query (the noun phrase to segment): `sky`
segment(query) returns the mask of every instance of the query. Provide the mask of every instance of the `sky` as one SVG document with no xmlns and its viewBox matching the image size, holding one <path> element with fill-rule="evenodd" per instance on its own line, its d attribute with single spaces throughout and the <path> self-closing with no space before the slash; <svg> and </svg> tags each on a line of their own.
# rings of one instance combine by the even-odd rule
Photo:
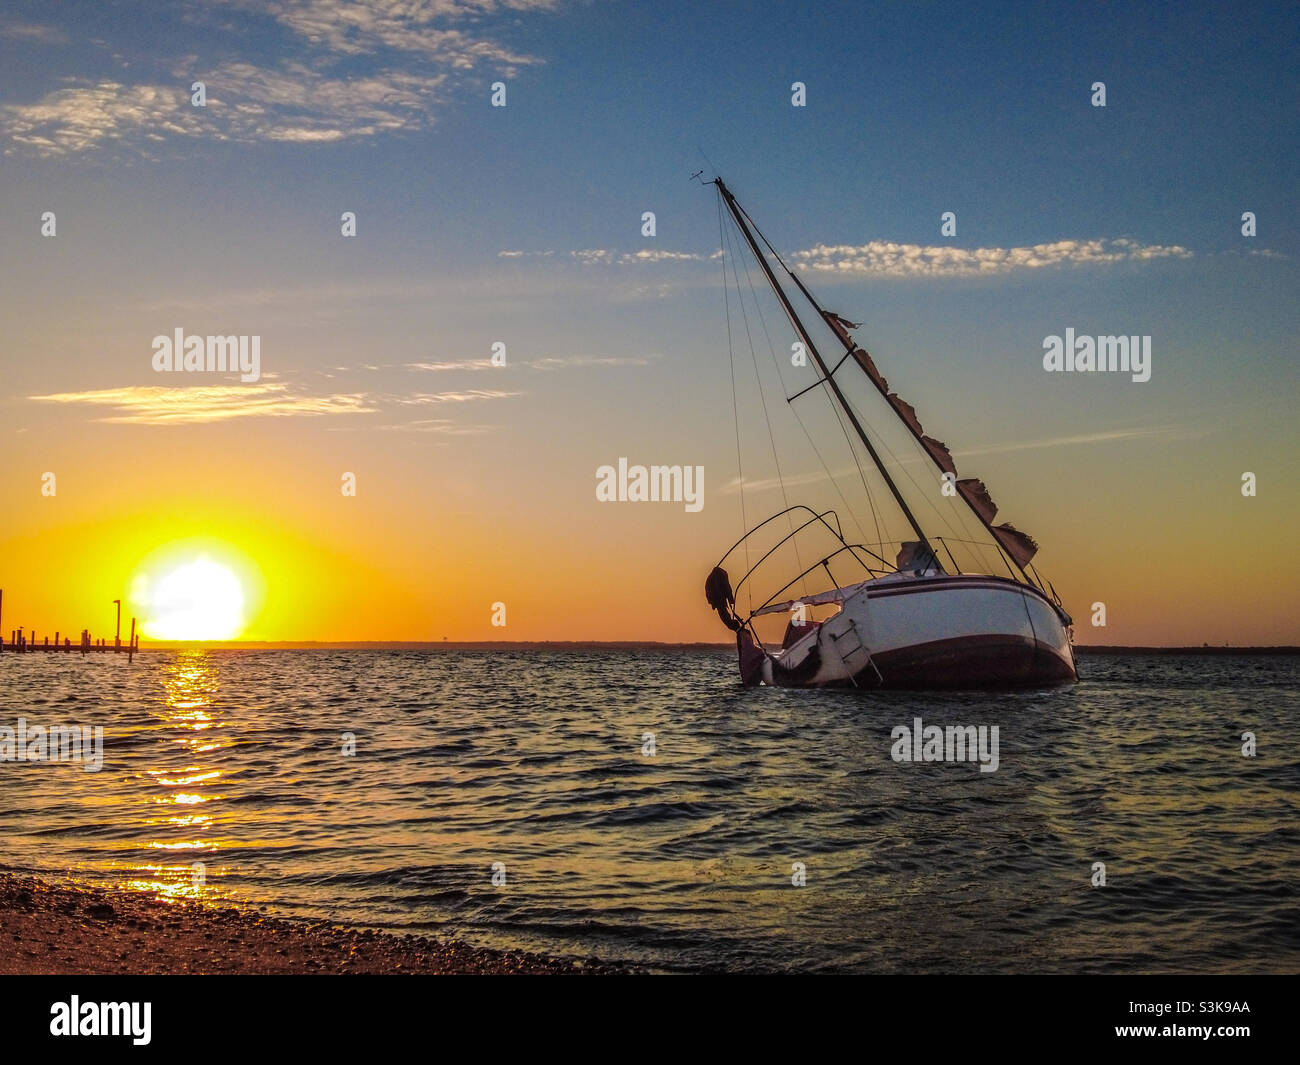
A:
<svg viewBox="0 0 1300 1065">
<path fill-rule="evenodd" d="M 719 175 L 825 306 L 862 325 L 854 334 L 966 475 L 983 477 L 1006 519 L 1041 543 L 1035 563 L 1072 611 L 1080 644 L 1300 644 L 1300 567 L 1294 558 L 1298 307 L 1297 18 L 1295 5 L 941 4 L 632 3 L 464 0 L 6 4 L 0 20 L 0 572 L 4 629 L 110 633 L 116 597 L 147 619 L 169 574 L 205 558 L 237 577 L 242 638 L 269 640 L 729 640 L 702 596 L 703 577 L 744 528 L 789 503 L 819 504 L 842 489 L 858 525 L 876 536 L 850 454 L 823 396 L 783 402 L 816 377 L 788 365 L 792 332 L 769 295 L 751 303 L 744 263 L 723 257 L 713 176 Z M 1044 338 L 1065 334 L 1151 336 L 1151 378 L 1044 371 Z M 704 506 L 597 500 L 598 468 L 619 462 L 703 466 Z M 260 337 L 260 377 L 155 370 L 153 341 L 183 332 Z M 925 514 L 950 505 L 862 378 L 846 385 L 866 422 L 902 459 L 900 478 Z M 796 409 L 837 481 L 824 481 Z M 906 534 L 896 515 L 879 515 L 889 540 Z M 770 437 L 754 380 L 766 381 Z"/>
</svg>

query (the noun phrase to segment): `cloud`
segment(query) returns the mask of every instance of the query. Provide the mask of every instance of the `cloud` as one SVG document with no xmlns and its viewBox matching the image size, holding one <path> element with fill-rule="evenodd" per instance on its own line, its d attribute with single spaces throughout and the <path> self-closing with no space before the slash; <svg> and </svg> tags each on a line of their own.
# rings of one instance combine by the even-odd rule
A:
<svg viewBox="0 0 1300 1065">
<path fill-rule="evenodd" d="M 32 105 L 0 105 L 0 130 L 14 143 L 47 155 L 83 151 L 107 140 L 120 139 L 129 132 L 148 130 L 151 137 L 161 137 L 167 134 L 190 134 L 195 131 L 196 119 L 180 109 L 188 103 L 188 96 L 177 86 L 166 87 L 149 85 L 127 86 L 110 80 L 91 85 L 81 85 L 54 91 Z"/>
<path fill-rule="evenodd" d="M 456 436 L 465 435 L 480 435 L 490 431 L 490 427 L 482 425 L 456 423 L 443 419 L 417 419 L 409 422 L 347 427 L 336 427 L 330 431 L 368 431 L 373 430 L 382 431 Z"/>
<path fill-rule="evenodd" d="M 1170 425 L 1108 430 L 1028 441 L 1001 442 L 965 449 L 952 447 L 953 459 L 963 459 L 982 455 L 1058 447 L 1086 446 L 1139 438 L 1162 437 L 1169 441 L 1188 439 L 1200 434 L 1196 431 L 1182 430 Z M 766 491 L 782 487 L 790 487 L 826 481 L 826 471 L 819 470 L 785 476 L 782 480 L 775 477 L 744 479 L 743 488 L 745 492 Z M 897 460 L 902 466 L 929 460 L 920 454 L 905 454 Z M 833 472 L 834 479 L 858 476 L 858 467 L 844 467 Z M 742 482 L 734 477 L 722 490 L 724 494 L 735 494 L 742 488 Z"/>
<path fill-rule="evenodd" d="M 388 397 L 395 403 L 405 406 L 412 406 L 449 403 L 462 403 L 516 397 L 523 393 L 512 391 L 481 389 L 460 390 L 436 393 L 418 393 L 409 395 Z"/>
<path fill-rule="evenodd" d="M 400 364 L 401 368 L 418 371 L 429 372 L 458 371 L 477 371 L 501 369 L 501 367 L 494 365 L 489 357 L 474 360 L 454 360 L 434 362 L 420 362 Z M 366 367 L 377 369 L 381 367 Z"/>
<path fill-rule="evenodd" d="M 875 241 L 862 245 L 819 245 L 792 253 L 788 259 L 798 270 L 842 277 L 930 278 L 996 276 L 1014 272 L 1072 265 L 1102 265 L 1172 258 L 1189 259 L 1193 253 L 1183 246 L 1142 244 L 1127 238 L 1068 240 L 1022 247 L 969 249 Z M 567 251 L 568 258 L 585 266 L 622 266 L 667 263 L 699 263 L 719 260 L 723 252 L 701 253 L 654 249 L 625 252 L 599 248 Z M 498 257 L 516 259 L 554 256 L 556 251 L 498 251 Z"/>
<path fill-rule="evenodd" d="M 307 396 L 290 394 L 286 385 L 277 382 L 196 387 L 130 386 L 120 388 L 31 396 L 34 401 L 64 404 L 81 404 L 111 408 L 115 413 L 96 419 L 100 422 L 147 425 L 169 425 L 217 422 L 246 417 L 287 416 L 314 416 L 376 412 L 364 395 Z"/>
<path fill-rule="evenodd" d="M 51 27 L 14 21 L 0 22 L 0 39 L 19 41 L 25 44 L 66 44 L 69 38 L 64 31 Z"/>
<path fill-rule="evenodd" d="M 584 265 L 602 265 L 615 264 L 622 265 L 667 262 L 701 262 L 715 260 L 721 257 L 723 253 L 719 250 L 707 255 L 698 253 L 683 252 L 655 249 L 643 249 L 634 253 L 618 253 L 605 249 L 581 249 L 568 252 L 571 258 Z M 533 256 L 551 256 L 553 251 L 526 253 Z M 526 254 L 524 253 L 508 253 L 514 256 Z"/>
<path fill-rule="evenodd" d="M 988 454 L 1066 446 L 1081 446 L 1147 437 L 1162 437 L 1186 439 L 1198 434 L 1188 432 L 1168 425 L 1109 430 L 1030 441 L 996 443 L 965 449 L 953 448 L 953 457 L 968 457 Z"/>
<path fill-rule="evenodd" d="M 543 357 L 522 363 L 532 368 L 545 371 L 593 367 L 645 366 L 652 364 L 659 356 L 606 356 L 572 355 Z M 481 359 L 387 364 L 366 364 L 356 368 L 375 371 L 394 368 L 422 372 L 440 373 L 445 371 L 462 372 L 503 371 L 505 367 L 494 365 L 488 356 Z M 449 402 L 515 396 L 521 393 L 489 390 L 468 390 L 432 394 L 433 398 L 423 394 L 422 402 Z M 355 368 L 339 366 L 336 370 L 345 372 Z M 406 401 L 412 401 L 413 397 L 405 397 Z"/>
<path fill-rule="evenodd" d="M 619 262 L 623 264 L 636 263 L 690 261 L 694 262 L 718 260 L 723 255 L 720 249 L 709 255 L 653 249 L 643 249 L 635 253 L 626 253 L 619 257 Z"/>
<path fill-rule="evenodd" d="M 206 74 L 180 73 L 172 84 L 127 85 L 114 81 L 75 85 L 54 91 L 33 104 L 0 106 L 0 130 L 15 144 L 48 156 L 78 152 L 109 142 L 133 142 L 143 148 L 171 137 L 201 137 L 217 141 L 321 143 L 429 125 L 444 76 L 382 72 L 362 77 L 334 78 L 294 63 L 274 70 L 233 62 Z M 208 106 L 200 108 L 190 106 L 190 80 L 204 80 Z"/>
<path fill-rule="evenodd" d="M 903 278 L 988 276 L 1067 265 L 1093 265 L 1170 258 L 1189 258 L 1193 253 L 1181 246 L 1145 245 L 1126 238 L 1111 239 L 1067 240 L 1022 247 L 965 249 L 948 246 L 927 246 L 878 241 L 862 245 L 819 245 L 792 254 L 789 259 L 801 270 L 841 275 Z"/>
<path fill-rule="evenodd" d="M 431 121 L 433 105 L 441 101 L 438 91 L 447 75 L 382 71 L 367 76 L 331 77 L 294 62 L 279 69 L 264 69 L 245 63 L 232 63 L 217 69 L 207 81 L 208 105 L 205 112 L 224 124 L 223 136 L 236 140 L 327 141 L 426 126 Z"/>
<path fill-rule="evenodd" d="M 469 69 L 482 62 L 494 64 L 505 76 L 513 76 L 515 66 L 540 62 L 535 57 L 519 54 L 491 40 L 454 28 L 452 24 L 493 14 L 556 9 L 561 0 L 368 0 L 283 0 L 269 4 L 270 16 L 311 44 L 342 56 L 371 55 L 385 51 L 406 52 L 461 70 Z"/>
<path fill-rule="evenodd" d="M 186 20 L 198 23 L 201 41 L 216 22 L 223 31 L 252 38 L 268 16 L 291 33 L 291 55 L 271 66 L 229 61 L 207 65 L 195 54 L 160 61 L 167 74 L 129 84 L 125 78 L 65 79 L 65 84 L 32 102 L 0 105 L 0 135 L 10 140 L 5 154 L 24 149 L 41 155 L 62 155 L 122 143 L 147 156 L 160 143 L 179 136 L 220 141 L 318 143 L 428 128 L 446 102 L 450 79 L 487 64 L 495 77 L 510 78 L 519 67 L 543 61 L 514 51 L 483 35 L 483 17 L 555 9 L 562 0 L 280 0 L 267 6 L 234 1 L 197 10 Z M 53 42 L 62 39 L 62 30 L 10 22 L 0 25 L 0 37 Z M 207 95 L 206 107 L 191 107 L 190 84 L 203 80 Z M 159 63 L 150 57 L 122 59 L 124 68 Z M 357 72 L 357 56 L 371 57 L 368 70 Z"/>
<path fill-rule="evenodd" d="M 612 357 L 576 355 L 546 357 L 529 362 L 528 365 L 537 370 L 550 370 L 591 367 L 639 366 L 651 365 L 659 356 L 645 357 Z"/>
</svg>

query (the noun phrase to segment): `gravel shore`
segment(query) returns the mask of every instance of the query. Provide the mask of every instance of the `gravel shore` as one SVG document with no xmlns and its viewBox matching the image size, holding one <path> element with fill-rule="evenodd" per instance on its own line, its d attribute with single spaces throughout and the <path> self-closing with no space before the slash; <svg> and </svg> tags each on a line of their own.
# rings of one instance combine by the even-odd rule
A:
<svg viewBox="0 0 1300 1065">
<path fill-rule="evenodd" d="M 591 960 L 558 959 L 521 951 L 499 951 L 409 935 L 399 936 L 322 922 L 314 923 L 270 917 L 247 909 L 218 908 L 192 902 L 166 900 L 142 893 L 108 890 L 0 872 L 0 974 L 580 974 L 624 972 L 623 968 Z"/>
</svg>

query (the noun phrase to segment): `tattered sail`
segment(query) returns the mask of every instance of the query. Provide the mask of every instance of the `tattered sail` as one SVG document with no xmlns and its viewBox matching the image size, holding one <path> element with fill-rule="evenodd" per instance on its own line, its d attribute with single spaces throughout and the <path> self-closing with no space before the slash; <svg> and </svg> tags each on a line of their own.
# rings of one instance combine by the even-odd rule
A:
<svg viewBox="0 0 1300 1065">
<path fill-rule="evenodd" d="M 921 438 L 922 444 L 938 466 L 946 472 L 955 476 L 957 471 L 954 462 L 948 449 L 944 443 L 924 434 Z"/>
<path fill-rule="evenodd" d="M 827 311 L 822 311 L 823 318 L 849 350 L 856 346 L 848 334 L 848 330 L 859 328 L 859 324 L 851 322 L 835 313 Z"/>
<path fill-rule="evenodd" d="M 863 370 L 876 386 L 884 395 L 889 393 L 888 382 L 879 371 L 868 353 L 860 347 L 855 347 L 852 351 L 853 356 Z"/>
<path fill-rule="evenodd" d="M 966 478 L 957 481 L 956 486 L 958 491 L 984 523 L 988 524 L 992 522 L 997 513 L 997 506 L 991 498 L 983 481 L 977 478 Z"/>
<path fill-rule="evenodd" d="M 823 308 L 743 211 L 719 177 L 715 184 L 739 232 L 783 308 L 817 372 L 817 380 L 788 401 L 818 389 L 836 405 L 836 419 L 846 418 L 915 536 L 901 544 L 892 573 L 882 545 L 851 545 L 841 534 L 838 518 L 801 506 L 789 507 L 749 530 L 719 561 L 706 583 L 706 599 L 736 636 L 741 683 L 801 687 L 892 688 L 901 690 L 1044 687 L 1077 680 L 1067 627 L 1072 622 L 1059 603 L 1024 569 L 1038 548 L 1033 539 L 1010 524 L 992 525 L 998 508 L 979 478 L 956 479 L 956 466 L 945 443 L 926 435 L 914 408 L 892 391 L 867 352 L 850 335 L 857 325 Z M 972 573 L 947 573 L 842 387 L 840 369 L 851 356 L 944 475 L 944 495 L 954 495 L 949 483 L 1020 572 L 1009 580 Z M 753 564 L 740 580 L 742 585 L 784 544 L 805 528 L 820 525 L 819 538 L 828 533 L 840 544 L 829 555 L 811 555 L 811 564 L 745 617 L 735 612 L 735 594 L 724 566 L 743 546 L 749 563 L 750 537 L 781 517 L 804 511 L 807 518 Z M 849 551 L 869 574 L 868 580 L 774 603 L 821 567 L 835 584 L 830 562 Z M 839 361 L 824 358 L 769 259 L 768 253 L 844 347 Z M 794 613 L 778 647 L 765 647 L 753 622 L 760 616 Z M 806 607 L 833 607 L 808 624 Z M 879 570 L 863 554 L 880 562 Z M 1034 639 L 1025 640 L 1027 624 Z"/>
<path fill-rule="evenodd" d="M 821 311 L 825 320 L 873 383 L 938 467 L 946 473 L 957 475 L 955 463 L 945 443 L 926 434 L 913 406 L 896 393 L 889 391 L 888 384 L 867 352 L 856 345 L 847 331 L 858 326 L 831 312 Z M 981 479 L 967 478 L 957 481 L 958 492 L 1021 569 L 1032 559 L 1038 549 L 1037 543 L 1028 535 L 1006 523 L 996 527 L 991 524 L 998 510 Z"/>
<path fill-rule="evenodd" d="M 1028 564 L 1037 552 L 1039 546 L 1032 537 L 1016 528 L 1009 523 L 1004 523 L 998 526 L 991 527 L 991 531 L 1005 550 L 1021 568 Z"/>
<path fill-rule="evenodd" d="M 887 393 L 887 400 L 939 467 L 949 473 L 956 474 L 956 467 L 949 451 L 944 443 L 925 434 L 913 407 L 896 393 Z"/>
<path fill-rule="evenodd" d="M 892 392 L 887 395 L 887 400 L 896 412 L 918 438 L 924 435 L 923 430 L 915 411 L 914 407 L 897 394 Z"/>
</svg>

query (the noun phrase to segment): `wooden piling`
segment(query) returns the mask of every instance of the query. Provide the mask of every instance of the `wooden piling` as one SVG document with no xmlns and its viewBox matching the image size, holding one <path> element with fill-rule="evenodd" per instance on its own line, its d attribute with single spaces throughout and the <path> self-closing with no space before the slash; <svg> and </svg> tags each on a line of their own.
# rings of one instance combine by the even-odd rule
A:
<svg viewBox="0 0 1300 1065">
<path fill-rule="evenodd" d="M 119 611 L 119 627 L 112 643 L 106 638 L 92 637 L 89 629 L 82 629 L 76 648 L 72 643 L 71 637 L 63 637 L 62 630 L 55 630 L 53 643 L 48 635 L 39 638 L 36 630 L 26 631 L 20 626 L 10 630 L 7 642 L 0 628 L 0 652 L 23 653 L 45 652 L 70 653 L 75 649 L 83 655 L 93 652 L 128 651 L 128 661 L 133 662 L 135 653 L 139 652 L 138 618 L 131 618 L 131 632 L 128 644 L 124 649 L 120 637 L 120 601 L 114 601 Z M 3 604 L 3 590 L 0 588 L 0 609 Z"/>
</svg>

